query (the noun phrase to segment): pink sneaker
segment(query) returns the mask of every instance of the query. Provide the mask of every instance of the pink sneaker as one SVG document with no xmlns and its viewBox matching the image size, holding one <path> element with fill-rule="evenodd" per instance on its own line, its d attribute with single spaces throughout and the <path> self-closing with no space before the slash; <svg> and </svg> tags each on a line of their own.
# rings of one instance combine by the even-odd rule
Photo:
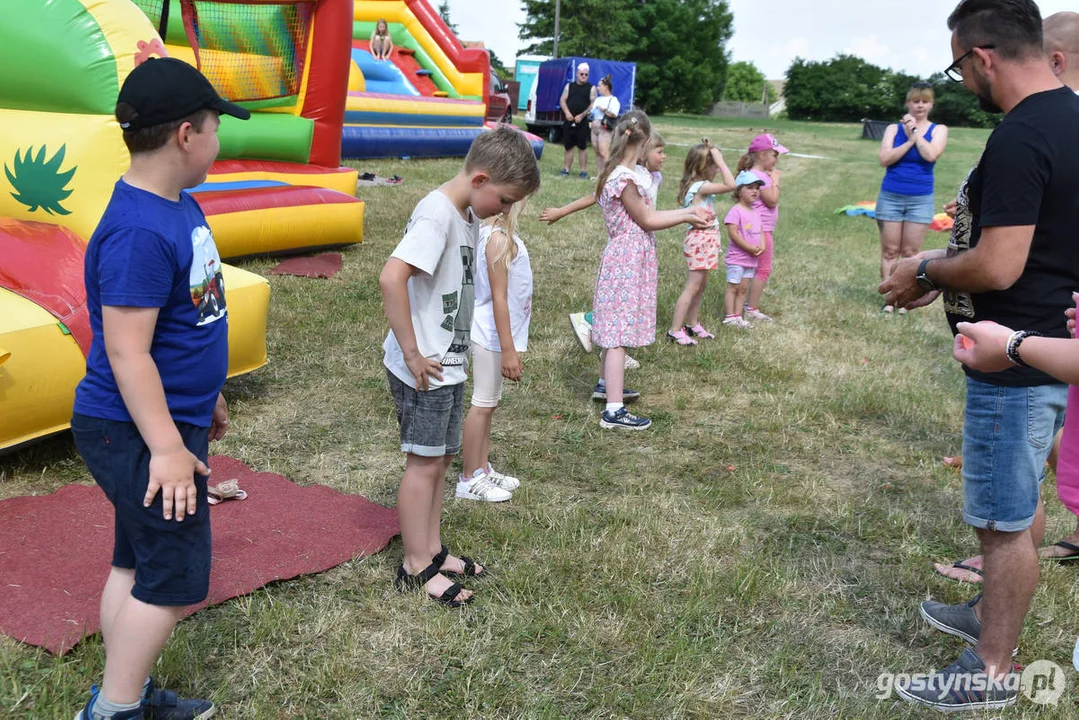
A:
<svg viewBox="0 0 1079 720">
<path fill-rule="evenodd" d="M 685 329 L 681 329 L 674 333 L 667 331 L 667 336 L 668 340 L 683 346 L 694 346 L 698 344 L 696 340 L 688 336 Z"/>
</svg>

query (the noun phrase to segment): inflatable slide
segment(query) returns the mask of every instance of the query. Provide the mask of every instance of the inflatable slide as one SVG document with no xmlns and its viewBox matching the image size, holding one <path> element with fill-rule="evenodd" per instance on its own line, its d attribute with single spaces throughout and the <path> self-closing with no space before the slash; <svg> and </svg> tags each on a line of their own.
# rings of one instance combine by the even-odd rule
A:
<svg viewBox="0 0 1079 720">
<path fill-rule="evenodd" d="M 133 66 L 149 57 L 172 54 L 198 64 L 222 94 L 253 109 L 249 124 L 227 118 L 221 129 L 221 158 L 195 196 L 206 213 L 222 256 L 235 256 L 353 243 L 362 239 L 363 204 L 354 197 L 356 171 L 338 168 L 352 0 L 278 0 L 274 3 L 137 0 L 50 0 L 8 7 L 0 32 L 0 66 L 5 67 L 5 81 L 0 84 L 0 343 L 0 451 L 67 428 L 75 386 L 82 375 L 90 340 L 82 273 L 85 245 L 130 157 L 112 113 L 120 85 Z M 266 363 L 265 333 L 270 287 L 262 277 L 225 265 L 221 276 L 228 289 L 230 376 L 248 372 Z"/>
<path fill-rule="evenodd" d="M 464 156 L 475 137 L 488 128 L 484 117 L 492 79 L 488 53 L 481 49 L 466 49 L 426 0 L 356 0 L 354 6 L 351 54 L 341 153 L 348 158 Z M 385 20 L 395 48 L 389 61 L 375 61 L 369 50 L 370 37 L 380 19 Z M 529 136 L 538 157 L 542 154 L 542 139 Z"/>
</svg>

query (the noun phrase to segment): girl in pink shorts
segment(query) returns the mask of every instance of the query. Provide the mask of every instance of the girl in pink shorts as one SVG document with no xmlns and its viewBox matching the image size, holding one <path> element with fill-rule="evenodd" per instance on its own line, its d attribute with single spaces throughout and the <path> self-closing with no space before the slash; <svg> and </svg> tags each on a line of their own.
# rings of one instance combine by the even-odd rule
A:
<svg viewBox="0 0 1079 720">
<path fill-rule="evenodd" d="M 780 189 L 780 173 L 776 166 L 780 154 L 785 154 L 790 151 L 778 142 L 772 134 L 760 134 L 751 141 L 747 153 L 740 158 L 737 171 L 749 170 L 761 180 L 762 185 L 758 199 L 754 203 L 754 207 L 763 222 L 761 227 L 764 250 L 759 258 L 754 277 L 751 281 L 744 312 L 747 320 L 767 321 L 772 319 L 759 309 L 760 301 L 772 270 L 773 249 L 773 234 L 778 218 L 778 208 Z"/>
<path fill-rule="evenodd" d="M 706 139 L 691 148 L 687 153 L 678 195 L 684 207 L 702 206 L 706 209 L 711 223 L 705 229 L 687 228 L 684 244 L 684 255 L 689 269 L 685 286 L 674 307 L 671 327 L 666 334 L 669 340 L 684 346 L 696 345 L 699 339 L 712 339 L 716 337 L 699 323 L 699 311 L 710 271 L 718 268 L 721 246 L 718 223 L 714 209 L 714 198 L 716 194 L 730 192 L 735 188 L 734 178 L 719 150 Z M 715 182 L 717 174 L 722 174 L 723 183 Z"/>
</svg>

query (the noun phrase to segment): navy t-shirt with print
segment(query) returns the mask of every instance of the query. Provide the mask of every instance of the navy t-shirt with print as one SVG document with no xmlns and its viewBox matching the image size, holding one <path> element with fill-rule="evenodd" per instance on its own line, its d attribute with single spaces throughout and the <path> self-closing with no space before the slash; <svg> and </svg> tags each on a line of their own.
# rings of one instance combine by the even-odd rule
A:
<svg viewBox="0 0 1079 720">
<path fill-rule="evenodd" d="M 228 365 L 227 315 L 220 257 L 202 211 L 192 196 L 184 192 L 176 202 L 128 185 L 121 179 L 116 183 L 112 197 L 87 247 L 84 274 L 93 338 L 84 378 L 77 387 L 74 410 L 79 414 L 118 421 L 132 421 L 121 396 L 107 356 L 102 333 L 102 305 L 159 309 L 150 352 L 161 377 L 168 406 L 174 421 L 209 427 L 216 399 L 226 377 Z"/>
<path fill-rule="evenodd" d="M 1075 305 L 1070 293 L 1079 290 L 1079 98 L 1068 87 L 1032 94 L 1013 108 L 990 136 L 983 155 L 960 188 L 949 254 L 966 251 L 978 245 L 983 227 L 1034 226 L 1034 233 L 1025 267 L 1019 279 L 1007 290 L 978 293 L 944 292 L 945 311 L 954 333 L 957 322 L 991 320 L 1017 330 L 1033 330 L 1052 337 L 1067 338 L 1065 310 Z M 1007 386 L 1033 386 L 1059 382 L 1037 369 L 1017 366 L 998 373 L 985 373 L 963 367 L 967 375 L 988 384 Z"/>
</svg>

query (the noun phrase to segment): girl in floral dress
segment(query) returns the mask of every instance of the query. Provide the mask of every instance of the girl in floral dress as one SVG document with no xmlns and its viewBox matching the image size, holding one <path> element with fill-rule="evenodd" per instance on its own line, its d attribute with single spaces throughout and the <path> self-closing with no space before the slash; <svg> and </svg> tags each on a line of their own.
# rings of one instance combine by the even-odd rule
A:
<svg viewBox="0 0 1079 720">
<path fill-rule="evenodd" d="M 652 180 L 650 174 L 634 169 L 652 130 L 646 113 L 634 110 L 622 116 L 614 132 L 608 162 L 597 180 L 596 198 L 603 211 L 608 234 L 608 242 L 601 259 L 593 305 L 592 342 L 602 348 L 600 376 L 593 395 L 604 397 L 606 404 L 599 426 L 608 429 L 644 430 L 650 426 L 652 420 L 627 413 L 623 400 L 639 394 L 624 390 L 624 363 L 627 347 L 643 347 L 655 340 L 658 269 L 654 232 L 686 223 L 702 228 L 708 225 L 707 212 L 701 207 L 656 212 L 649 191 Z"/>
</svg>

